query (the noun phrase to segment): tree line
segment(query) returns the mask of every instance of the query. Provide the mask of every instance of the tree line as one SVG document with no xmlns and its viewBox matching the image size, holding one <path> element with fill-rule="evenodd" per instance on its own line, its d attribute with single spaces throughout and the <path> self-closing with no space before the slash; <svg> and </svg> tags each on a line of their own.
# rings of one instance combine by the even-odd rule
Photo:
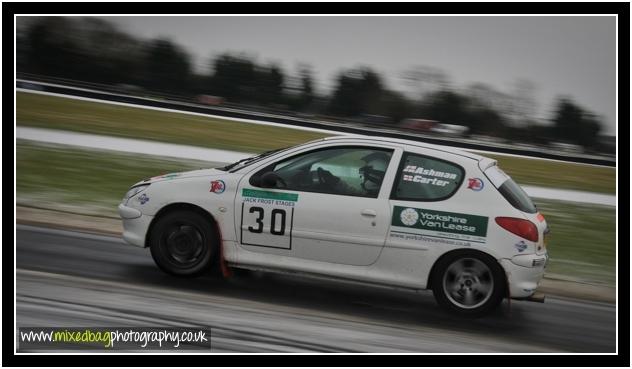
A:
<svg viewBox="0 0 632 369">
<path fill-rule="evenodd" d="M 296 74 L 288 74 L 280 65 L 273 63 L 264 64 L 245 54 L 224 53 L 211 58 L 207 74 L 194 71 L 191 57 L 181 46 L 166 38 L 144 40 L 129 35 L 103 19 L 86 17 L 38 17 L 17 32 L 16 56 L 17 72 L 110 85 L 133 85 L 151 92 L 191 98 L 201 94 L 220 96 L 228 103 L 262 107 L 316 115 L 338 117 L 348 120 L 363 121 L 370 117 L 378 117 L 381 124 L 396 124 L 407 118 L 420 118 L 469 127 L 469 133 L 501 137 L 512 140 L 539 143 L 562 141 L 581 145 L 590 149 L 598 149 L 602 122 L 598 117 L 567 97 L 559 97 L 546 125 L 533 117 L 534 105 L 533 86 L 524 80 L 513 93 L 504 93 L 480 82 L 459 90 L 450 86 L 449 77 L 439 70 L 425 67 L 414 68 L 402 75 L 417 92 L 414 98 L 389 88 L 381 75 L 370 67 L 358 67 L 341 70 L 335 79 L 333 91 L 325 94 L 316 92 L 312 68 L 306 64 L 300 65 Z"/>
</svg>

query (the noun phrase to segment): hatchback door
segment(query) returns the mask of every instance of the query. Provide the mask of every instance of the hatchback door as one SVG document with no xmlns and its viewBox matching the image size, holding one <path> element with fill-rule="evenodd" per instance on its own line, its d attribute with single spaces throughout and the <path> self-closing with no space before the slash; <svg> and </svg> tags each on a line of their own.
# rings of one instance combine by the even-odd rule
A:
<svg viewBox="0 0 632 369">
<path fill-rule="evenodd" d="M 484 171 L 485 175 L 489 178 L 492 183 L 506 200 L 517 210 L 521 213 L 524 218 L 536 226 L 537 230 L 537 240 L 532 242 L 535 242 L 535 254 L 542 255 L 546 253 L 546 237 L 549 231 L 547 223 L 544 217 L 539 211 L 526 192 L 509 176 L 496 165 L 495 160 L 488 164 L 481 163 L 481 166 L 485 164 Z"/>
</svg>

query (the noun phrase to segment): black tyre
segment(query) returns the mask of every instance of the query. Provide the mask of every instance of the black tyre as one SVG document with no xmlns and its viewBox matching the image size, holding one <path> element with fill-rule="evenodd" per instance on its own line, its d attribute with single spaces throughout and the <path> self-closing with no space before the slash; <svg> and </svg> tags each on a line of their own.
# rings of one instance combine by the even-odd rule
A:
<svg viewBox="0 0 632 369">
<path fill-rule="evenodd" d="M 506 279 L 503 269 L 491 256 L 471 251 L 463 251 L 448 256 L 439 261 L 435 268 L 431 286 L 436 300 L 440 305 L 450 311 L 466 317 L 481 317 L 490 313 L 498 307 L 504 298 L 506 289 Z"/>
<path fill-rule="evenodd" d="M 190 211 L 179 210 L 167 214 L 158 219 L 152 228 L 150 236 L 150 248 L 152 256 L 158 267 L 167 273 L 174 275 L 190 277 L 197 276 L 207 271 L 212 261 L 216 258 L 218 247 L 216 233 L 211 223 L 200 214 Z"/>
</svg>

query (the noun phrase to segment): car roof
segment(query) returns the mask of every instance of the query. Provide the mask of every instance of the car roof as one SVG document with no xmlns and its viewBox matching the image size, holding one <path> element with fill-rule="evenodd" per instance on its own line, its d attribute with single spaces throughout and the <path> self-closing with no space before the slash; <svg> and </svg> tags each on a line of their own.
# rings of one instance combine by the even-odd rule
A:
<svg viewBox="0 0 632 369">
<path fill-rule="evenodd" d="M 393 143 L 402 145 L 435 150 L 458 155 L 469 158 L 473 160 L 480 161 L 488 158 L 453 147 L 426 143 L 404 139 L 379 137 L 366 136 L 362 135 L 341 135 L 339 136 L 335 136 L 327 137 L 321 140 L 328 141 L 332 141 L 347 140 L 364 141 L 367 143 Z"/>
</svg>

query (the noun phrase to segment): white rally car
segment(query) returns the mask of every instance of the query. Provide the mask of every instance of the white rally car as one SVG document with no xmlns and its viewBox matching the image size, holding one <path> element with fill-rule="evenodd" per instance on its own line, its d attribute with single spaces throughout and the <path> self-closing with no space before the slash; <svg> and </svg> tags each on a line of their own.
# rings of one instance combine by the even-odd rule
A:
<svg viewBox="0 0 632 369">
<path fill-rule="evenodd" d="M 294 273 L 401 288 L 431 289 L 440 305 L 468 316 L 480 316 L 497 307 L 503 298 L 532 299 L 541 278 L 548 258 L 544 239 L 548 230 L 546 222 L 525 192 L 490 159 L 462 151 L 405 140 L 350 136 L 338 136 L 261 154 L 224 167 L 164 175 L 142 181 L 131 187 L 118 208 L 124 227 L 124 240 L 136 246 L 149 248 L 156 263 L 165 272 L 182 276 L 197 275 L 213 267 L 228 272 L 232 268 Z"/>
</svg>

